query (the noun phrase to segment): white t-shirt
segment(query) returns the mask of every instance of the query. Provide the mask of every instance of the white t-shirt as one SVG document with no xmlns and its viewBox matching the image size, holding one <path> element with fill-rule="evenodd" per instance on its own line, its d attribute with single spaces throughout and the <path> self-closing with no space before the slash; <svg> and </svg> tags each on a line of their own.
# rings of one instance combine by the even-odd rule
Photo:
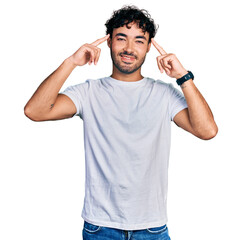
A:
<svg viewBox="0 0 242 240">
<path fill-rule="evenodd" d="M 89 79 L 85 82 L 68 88 L 62 93 L 68 96 L 74 103 L 77 109 L 76 115 L 83 119 L 86 175 L 85 182 L 85 195 L 82 218 L 88 222 L 96 225 L 127 230 L 136 230 L 160 226 L 167 223 L 167 202 L 168 170 L 171 134 L 171 122 L 176 114 L 188 106 L 182 93 L 171 84 L 164 83 L 163 81 L 147 78 L 134 82 L 126 82 L 107 77 L 93 80 Z"/>
</svg>

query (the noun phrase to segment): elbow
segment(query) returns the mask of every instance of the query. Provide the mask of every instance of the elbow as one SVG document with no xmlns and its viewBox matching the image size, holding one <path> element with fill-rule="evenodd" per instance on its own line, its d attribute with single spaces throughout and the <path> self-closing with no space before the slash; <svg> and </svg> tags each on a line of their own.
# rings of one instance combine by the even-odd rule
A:
<svg viewBox="0 0 242 240">
<path fill-rule="evenodd" d="M 216 126 L 206 131 L 201 132 L 203 133 L 198 134 L 198 137 L 203 140 L 210 140 L 212 139 L 217 135 L 218 131 L 218 127 Z"/>
<path fill-rule="evenodd" d="M 24 108 L 24 112 L 25 116 L 29 118 L 31 120 L 36 122 L 41 121 L 33 112 L 31 109 L 27 104 Z"/>
</svg>

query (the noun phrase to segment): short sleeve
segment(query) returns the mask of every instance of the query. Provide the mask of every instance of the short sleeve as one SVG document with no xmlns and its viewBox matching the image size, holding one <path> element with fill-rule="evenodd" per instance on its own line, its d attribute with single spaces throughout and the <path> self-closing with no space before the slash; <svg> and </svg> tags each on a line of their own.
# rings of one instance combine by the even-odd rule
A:
<svg viewBox="0 0 242 240">
<path fill-rule="evenodd" d="M 180 112 L 182 110 L 188 107 L 187 104 L 186 100 L 184 96 L 181 91 L 180 91 L 172 85 L 174 84 L 168 84 L 169 92 L 170 96 L 169 100 L 170 117 L 170 118 L 172 122 L 176 114 Z"/>
<path fill-rule="evenodd" d="M 83 110 L 84 106 L 88 91 L 89 83 L 87 79 L 86 82 L 71 86 L 68 87 L 62 92 L 59 94 L 63 94 L 67 96 L 72 100 L 76 107 L 77 111 L 75 115 L 73 116 L 80 116 L 81 119 L 83 119 Z"/>
</svg>

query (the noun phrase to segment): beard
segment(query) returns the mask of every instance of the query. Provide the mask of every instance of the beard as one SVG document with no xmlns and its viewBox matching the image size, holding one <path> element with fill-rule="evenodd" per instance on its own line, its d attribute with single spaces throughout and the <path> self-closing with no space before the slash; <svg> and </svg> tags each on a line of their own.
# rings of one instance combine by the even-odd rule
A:
<svg viewBox="0 0 242 240">
<path fill-rule="evenodd" d="M 110 47 L 112 61 L 114 66 L 122 73 L 125 74 L 131 74 L 135 72 L 139 69 L 140 69 L 143 64 L 145 60 L 146 55 L 142 58 L 140 59 L 135 55 L 133 53 L 129 53 L 126 51 L 124 51 L 116 55 L 114 53 Z M 120 58 L 122 54 L 129 56 L 131 56 L 135 58 L 135 64 L 121 61 L 120 59 L 119 61 L 119 56 Z"/>
</svg>

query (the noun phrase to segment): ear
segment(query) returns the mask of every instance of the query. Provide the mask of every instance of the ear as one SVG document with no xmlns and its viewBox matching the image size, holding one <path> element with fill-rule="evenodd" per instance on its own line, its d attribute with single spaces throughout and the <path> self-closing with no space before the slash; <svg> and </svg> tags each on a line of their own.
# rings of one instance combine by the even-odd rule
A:
<svg viewBox="0 0 242 240">
<path fill-rule="evenodd" d="M 108 38 L 107 43 L 107 44 L 110 49 L 111 44 L 111 40 L 112 39 Z"/>
<path fill-rule="evenodd" d="M 151 41 L 148 45 L 147 50 L 147 54 L 150 50 L 151 46 Z"/>
</svg>

